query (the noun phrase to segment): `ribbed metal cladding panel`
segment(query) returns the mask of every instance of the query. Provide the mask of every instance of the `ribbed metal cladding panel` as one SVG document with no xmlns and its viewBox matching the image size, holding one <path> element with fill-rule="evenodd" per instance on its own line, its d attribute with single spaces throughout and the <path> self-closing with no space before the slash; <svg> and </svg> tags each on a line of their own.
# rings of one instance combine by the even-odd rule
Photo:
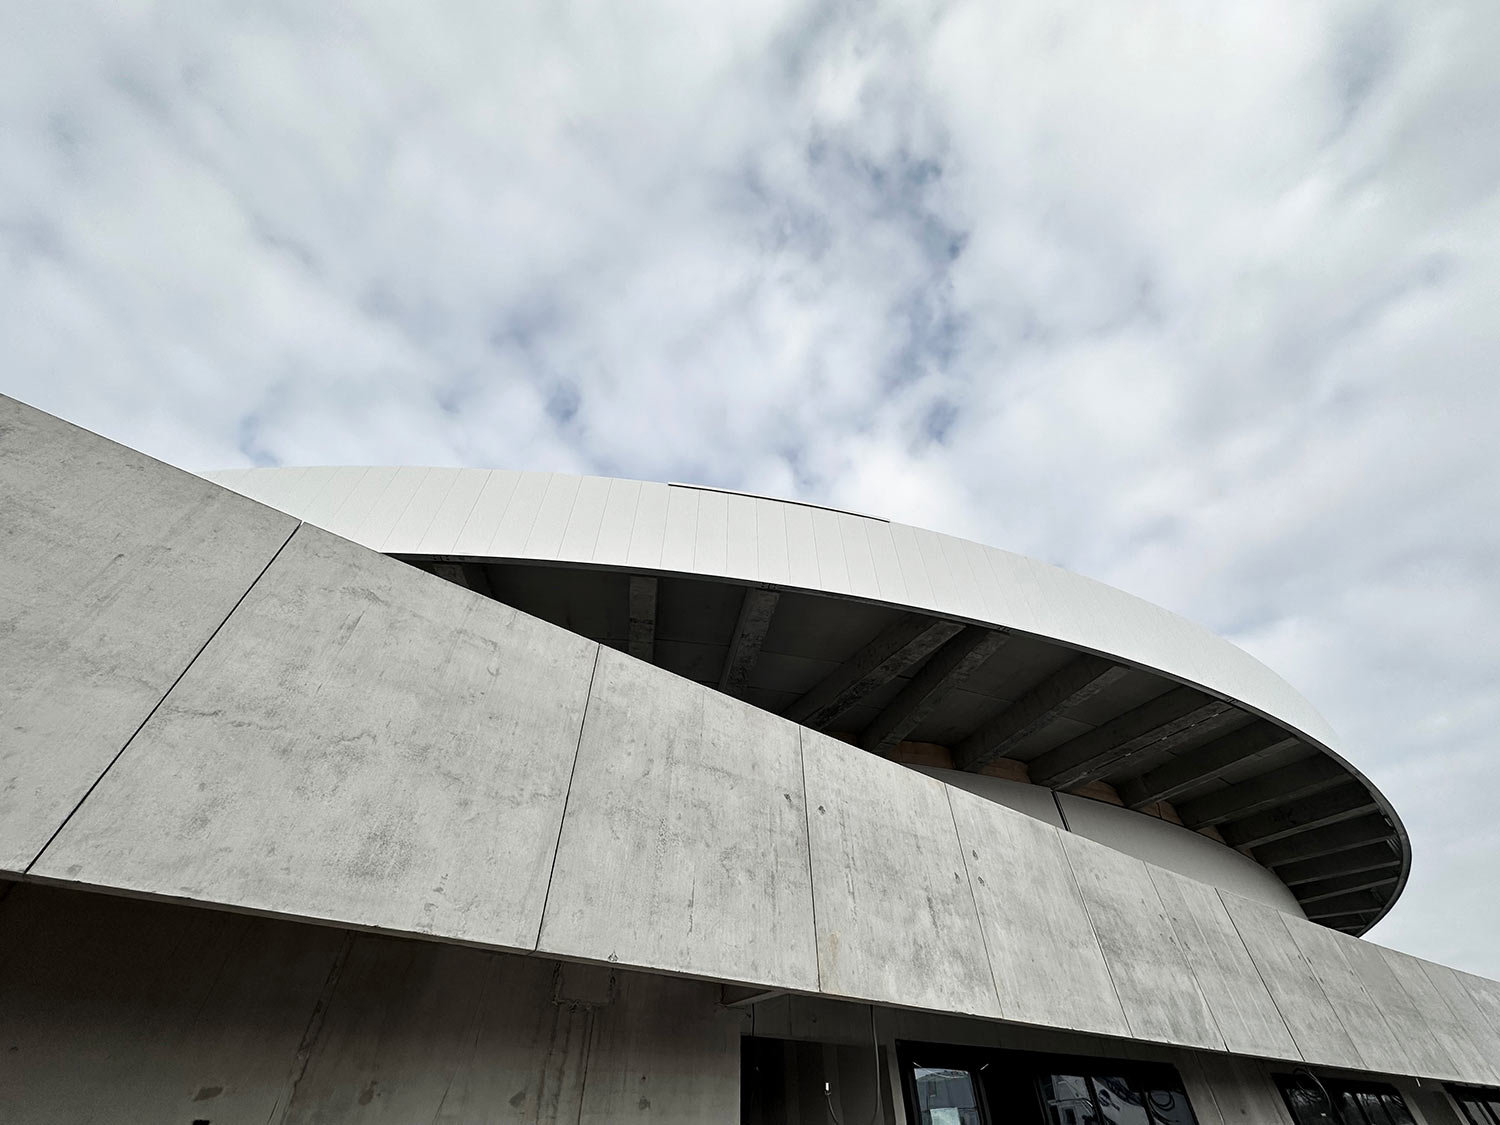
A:
<svg viewBox="0 0 1500 1125">
<path fill-rule="evenodd" d="M 705 490 L 698 496 L 698 515 L 695 536 L 694 569 L 700 573 L 719 574 L 727 572 L 729 498 L 726 494 Z"/>
<path fill-rule="evenodd" d="M 521 551 L 522 557 L 549 560 L 558 559 L 562 544 L 583 479 L 565 474 L 550 474 L 547 487 Z"/>
<path fill-rule="evenodd" d="M 558 548 L 558 558 L 563 561 L 593 562 L 611 482 L 605 478 L 589 476 L 581 478 Z"/>
<path fill-rule="evenodd" d="M 661 569 L 668 571 L 693 571 L 696 552 L 698 513 L 700 498 L 698 490 L 670 487 L 663 531 L 663 545 L 660 563 Z"/>
<path fill-rule="evenodd" d="M 460 556 L 492 556 L 497 532 L 523 477 L 522 473 L 505 470 L 484 471 L 472 505 L 448 553 Z"/>
</svg>

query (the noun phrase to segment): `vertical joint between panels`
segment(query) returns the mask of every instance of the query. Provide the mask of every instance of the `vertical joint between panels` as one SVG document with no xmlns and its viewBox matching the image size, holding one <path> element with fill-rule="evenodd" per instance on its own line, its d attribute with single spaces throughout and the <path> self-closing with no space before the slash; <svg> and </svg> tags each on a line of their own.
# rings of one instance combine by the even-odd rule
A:
<svg viewBox="0 0 1500 1125">
<path fill-rule="evenodd" d="M 1240 945 L 1244 950 L 1260 981 L 1299 1058 L 1306 1062 L 1307 1060 L 1300 1043 L 1285 1016 L 1255 956 L 1251 953 L 1238 924 L 1231 913 L 1220 889 L 1215 887 L 1213 891 L 1220 903 Z"/>
<path fill-rule="evenodd" d="M 813 870 L 813 847 L 811 841 L 812 812 L 806 776 L 805 728 L 797 723 L 798 758 L 802 779 L 804 822 L 804 834 L 808 857 L 809 899 L 811 907 L 814 947 L 814 966 L 818 993 L 824 992 L 821 977 L 821 948 L 818 931 L 816 896 L 816 883 Z"/>
<path fill-rule="evenodd" d="M 979 908 L 973 882 L 973 875 L 962 835 L 958 827 L 951 799 L 951 788 L 945 783 L 940 782 L 943 786 L 945 801 L 950 813 L 950 821 L 954 828 L 954 837 L 964 869 L 966 881 L 970 891 L 970 897 L 985 959 L 986 967 L 991 979 L 992 989 L 996 999 L 998 1009 L 1004 1011 L 1005 1000 L 1000 994 L 994 971 L 994 963 L 989 950 L 984 920 Z"/>
<path fill-rule="evenodd" d="M 1146 863 L 1145 867 L 1148 883 L 1159 907 L 1161 916 L 1166 922 L 1171 933 L 1176 940 L 1182 963 L 1198 994 L 1222 1049 L 1229 1050 L 1228 1042 L 1222 1026 L 1189 954 L 1176 923 L 1167 909 L 1153 872 L 1153 865 Z"/>
<path fill-rule="evenodd" d="M 1085 917 L 1088 922 L 1092 938 L 1099 951 L 1119 1007 L 1127 1028 L 1133 1037 L 1137 1035 L 1131 1020 L 1130 1014 L 1119 987 L 1110 958 L 1099 936 L 1098 926 L 1094 919 L 1088 896 L 1083 890 L 1083 885 L 1079 879 L 1065 840 L 1059 835 L 1057 841 L 1084 910 Z"/>
<path fill-rule="evenodd" d="M 304 525 L 302 521 L 298 521 L 262 568 L 182 668 L 139 724 L 100 772 L 26 866 L 24 873 L 29 873 L 50 847 L 133 743 L 192 668 L 249 596 L 254 591 L 285 548 Z"/>
<path fill-rule="evenodd" d="M 575 744 L 574 756 L 570 766 L 563 807 L 561 812 L 541 910 L 538 919 L 536 935 L 532 943 L 532 951 L 539 949 L 542 930 L 544 926 L 559 854 L 579 756 L 589 717 L 593 692 L 603 648 L 602 644 L 596 644 L 594 660 L 591 668 L 588 686 L 585 693 L 578 737 Z"/>
</svg>

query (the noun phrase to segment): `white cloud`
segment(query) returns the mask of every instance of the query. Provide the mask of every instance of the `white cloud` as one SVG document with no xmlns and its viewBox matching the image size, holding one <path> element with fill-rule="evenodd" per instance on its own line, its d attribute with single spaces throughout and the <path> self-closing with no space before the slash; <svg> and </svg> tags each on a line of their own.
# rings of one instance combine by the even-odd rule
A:
<svg viewBox="0 0 1500 1125">
<path fill-rule="evenodd" d="M 1395 798 L 1416 844 L 1416 877 L 1377 938 L 1499 977 L 1496 820 L 1486 806 L 1500 779 L 1494 734 L 1500 705 L 1499 476 L 1491 449 L 1500 414 L 1500 125 L 1492 44 L 1500 10 L 1484 3 L 1190 4 L 803 4 L 561 4 L 335 10 L 299 5 L 35 5 L 7 11 L 0 48 L 0 338 L 7 340 L 5 391 L 190 468 L 265 461 L 498 464 L 693 480 L 823 500 L 959 532 L 1075 567 L 1225 630 L 1301 686 L 1346 735 L 1352 758 Z"/>
</svg>

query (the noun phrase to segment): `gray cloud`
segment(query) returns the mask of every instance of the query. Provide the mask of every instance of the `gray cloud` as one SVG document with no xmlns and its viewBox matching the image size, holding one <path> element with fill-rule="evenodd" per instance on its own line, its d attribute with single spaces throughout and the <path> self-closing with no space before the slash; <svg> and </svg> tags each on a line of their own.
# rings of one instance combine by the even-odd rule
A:
<svg viewBox="0 0 1500 1125">
<path fill-rule="evenodd" d="M 302 5 L 35 5 L 7 11 L 0 57 L 0 335 L 7 341 L 5 391 L 184 466 L 388 462 L 519 466 L 696 480 L 876 511 L 1031 553 L 1112 582 L 1225 631 L 1305 690 L 1406 817 L 1418 859 L 1412 884 L 1377 939 L 1500 977 L 1500 827 L 1490 808 L 1500 777 L 1500 592 L 1500 474 L 1491 448 L 1500 417 L 1500 136 L 1493 4 L 1273 3 L 1219 10 L 1187 5 L 785 3 L 748 5 L 570 4 L 340 11 Z"/>
</svg>

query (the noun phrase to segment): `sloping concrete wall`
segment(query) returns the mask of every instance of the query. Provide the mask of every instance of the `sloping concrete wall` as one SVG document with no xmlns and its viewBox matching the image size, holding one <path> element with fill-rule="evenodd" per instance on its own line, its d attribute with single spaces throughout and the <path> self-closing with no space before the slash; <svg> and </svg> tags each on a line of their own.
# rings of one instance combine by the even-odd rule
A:
<svg viewBox="0 0 1500 1125">
<path fill-rule="evenodd" d="M 304 525 L 34 866 L 35 875 L 401 932 L 422 933 L 528 951 L 535 947 L 598 646 Z"/>
<path fill-rule="evenodd" d="M 0 396 L 0 870 L 23 872 L 221 624 L 298 525 L 293 519 Z"/>
<path fill-rule="evenodd" d="M 164 697 L 101 742 L 76 811 L 63 800 L 38 825 L 44 847 L 26 877 L 376 930 L 1053 1027 L 1123 1032 L 1143 1041 L 1279 1054 L 1323 1064 L 1490 1082 L 1500 1021 L 1500 986 L 1422 963 L 1380 976 L 1359 942 L 1230 893 L 1182 888 L 1169 873 L 681 680 L 305 525 L 264 570 L 204 552 L 189 583 L 230 590 L 228 615 Z M 142 527 L 182 475 L 89 435 L 35 420 L 7 431 L 6 493 L 46 514 L 23 490 L 70 479 L 75 492 L 119 481 Z M 62 605 L 64 594 L 46 588 L 71 572 L 67 542 L 42 555 L 13 535 L 0 541 L 0 564 L 43 604 Z M 81 714 L 106 714 L 113 700 L 70 672 L 66 647 L 57 673 Z M 32 740 L 9 768 L 20 777 L 58 747 Z M 1442 1051 L 1403 1051 L 1399 1039 L 1422 1032 Z M 1378 998 L 1395 986 L 1411 1000 L 1384 1016 Z M 1062 986 L 1054 978 L 1062 956 L 1078 976 Z M 102 558 L 109 548 L 83 543 L 79 558 Z M 1252 965 L 1273 1003 L 1253 987 Z M 1026 921 L 1052 911 L 1050 927 Z"/>
</svg>

